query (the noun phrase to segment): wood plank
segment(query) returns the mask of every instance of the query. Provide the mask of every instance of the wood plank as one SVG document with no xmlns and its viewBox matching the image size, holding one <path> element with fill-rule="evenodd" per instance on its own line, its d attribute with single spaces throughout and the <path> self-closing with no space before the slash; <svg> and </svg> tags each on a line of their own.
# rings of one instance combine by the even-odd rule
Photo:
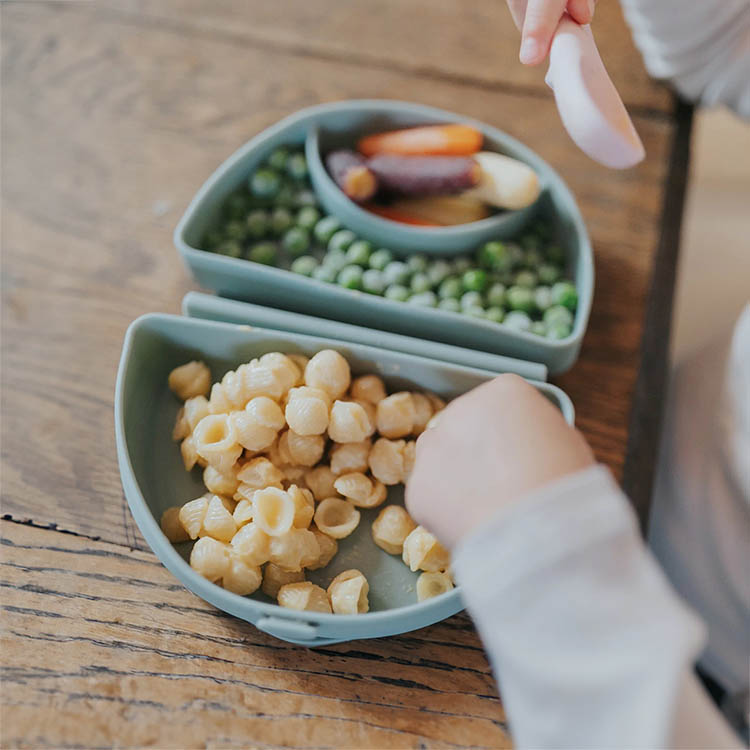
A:
<svg viewBox="0 0 750 750">
<path fill-rule="evenodd" d="M 503 0 L 476 0 L 461 3 L 454 0 L 351 0 L 345 3 L 328 0 L 286 0 L 282 2 L 220 0 L 207 4 L 198 0 L 126 0 L 109 1 L 106 8 L 139 24 L 165 23 L 178 28 L 190 27 L 221 34 L 231 39 L 351 63 L 384 67 L 414 74 L 449 77 L 460 83 L 491 88 L 524 88 L 549 96 L 544 80 L 546 65 L 533 68 L 522 66 L 518 60 L 519 36 Z M 617 2 L 603 2 L 598 5 L 593 28 L 605 63 L 626 104 L 634 107 L 670 112 L 672 96 L 666 88 L 649 78 Z"/>
<path fill-rule="evenodd" d="M 4 253 L 2 339 L 4 370 L 2 437 L 3 513 L 131 546 L 144 546 L 124 505 L 115 461 L 112 410 L 114 380 L 123 335 L 130 320 L 148 311 L 178 311 L 181 297 L 191 286 L 171 245 L 171 231 L 193 193 L 215 166 L 253 134 L 280 117 L 308 104 L 348 97 L 394 95 L 464 112 L 499 126 L 534 147 L 568 179 L 588 223 L 597 255 L 597 287 L 592 318 L 579 363 L 559 381 L 576 404 L 578 422 L 599 457 L 621 477 L 632 393 L 639 365 L 642 316 L 658 232 L 671 127 L 667 118 L 637 117 L 650 159 L 631 173 L 614 173 L 593 164 L 577 151 L 559 127 L 549 99 L 413 75 L 392 69 L 363 67 L 243 45 L 240 66 L 236 42 L 189 29 L 127 24 L 97 3 L 5 4 L 2 31 L 4 116 L 3 245 Z"/>
<path fill-rule="evenodd" d="M 464 615 L 407 635 L 311 650 L 286 644 L 216 610 L 187 592 L 150 554 L 6 521 L 2 523 L 2 646 L 4 657 L 0 746 L 5 747 L 228 747 L 509 748 L 510 742 L 491 672 L 472 625 Z"/>
<path fill-rule="evenodd" d="M 660 237 L 654 263 L 650 291 L 646 308 L 640 356 L 642 364 L 635 387 L 628 434 L 628 440 L 622 485 L 635 507 L 642 529 L 646 531 L 650 517 L 651 501 L 664 413 L 669 372 L 669 348 L 667 344 L 671 339 L 672 311 L 685 198 L 687 187 L 693 113 L 693 105 L 679 101 L 676 113 L 676 127 L 671 151 Z"/>
</svg>

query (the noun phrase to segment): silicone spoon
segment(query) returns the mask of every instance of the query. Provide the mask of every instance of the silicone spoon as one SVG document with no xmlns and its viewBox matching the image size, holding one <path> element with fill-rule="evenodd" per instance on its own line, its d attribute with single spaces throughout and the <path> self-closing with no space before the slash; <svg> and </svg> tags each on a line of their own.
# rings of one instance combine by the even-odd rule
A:
<svg viewBox="0 0 750 750">
<path fill-rule="evenodd" d="M 580 26 L 566 14 L 560 21 L 551 45 L 549 67 L 545 80 L 553 91 L 557 107 L 565 129 L 578 147 L 592 159 L 610 168 L 621 169 L 632 167 L 645 157 L 645 149 L 618 93 L 609 77 L 601 58 L 589 26 Z"/>
</svg>

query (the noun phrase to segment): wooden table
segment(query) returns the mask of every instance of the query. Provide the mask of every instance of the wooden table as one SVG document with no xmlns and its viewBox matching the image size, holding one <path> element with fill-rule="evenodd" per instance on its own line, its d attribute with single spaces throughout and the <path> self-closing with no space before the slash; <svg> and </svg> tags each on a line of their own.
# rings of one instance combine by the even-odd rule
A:
<svg viewBox="0 0 750 750">
<path fill-rule="evenodd" d="M 635 170 L 618 174 L 597 166 L 579 153 L 562 130 L 541 71 L 524 69 L 516 63 L 517 37 L 501 0 L 348 0 L 300 0 L 204 3 L 197 0 L 100 0 L 96 2 L 2 3 L 3 220 L 2 411 L 3 747 L 180 747 L 225 746 L 358 747 L 507 747 L 511 740 L 492 676 L 476 633 L 465 614 L 408 635 L 310 651 L 284 644 L 210 607 L 183 589 L 149 552 L 124 503 L 115 459 L 112 405 L 115 373 L 124 332 L 130 320 L 147 311 L 178 312 L 181 296 L 193 286 L 172 249 L 171 232 L 192 194 L 219 162 L 260 129 L 303 106 L 348 97 L 394 97 L 446 107 L 495 124 L 529 144 L 565 176 L 579 201 L 596 249 L 597 283 L 593 312 L 579 363 L 558 382 L 575 401 L 578 423 L 602 461 L 614 469 L 645 519 L 660 415 L 674 271 L 689 140 L 690 110 L 648 79 L 614 0 L 600 4 L 595 27 L 605 59 L 642 135 L 649 158 Z"/>
</svg>

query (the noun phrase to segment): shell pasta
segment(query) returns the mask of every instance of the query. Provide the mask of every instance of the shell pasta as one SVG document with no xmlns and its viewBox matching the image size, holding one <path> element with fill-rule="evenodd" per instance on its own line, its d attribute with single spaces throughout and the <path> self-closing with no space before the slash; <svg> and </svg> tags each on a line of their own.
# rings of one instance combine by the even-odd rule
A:
<svg viewBox="0 0 750 750">
<path fill-rule="evenodd" d="M 170 371 L 167 385 L 179 400 L 171 435 L 186 471 L 200 473 L 207 493 L 166 509 L 160 519 L 161 530 L 171 543 L 192 545 L 188 561 L 197 574 L 241 597 L 261 593 L 289 610 L 356 616 L 370 611 L 370 584 L 364 572 L 353 568 L 334 576 L 325 574 L 339 552 L 339 541 L 355 533 L 365 517 L 373 543 L 387 554 L 398 555 L 415 575 L 417 601 L 423 601 L 452 589 L 449 552 L 399 504 L 385 505 L 389 487 L 405 483 L 415 462 L 415 438 L 434 422 L 446 403 L 432 393 L 403 390 L 390 394 L 380 375 L 352 374 L 347 359 L 329 348 L 311 356 L 269 352 L 229 370 L 214 382 L 207 364 L 193 360 Z M 305 571 L 319 571 L 313 577 L 320 585 L 305 579 Z M 354 545 L 363 544 L 362 532 L 357 532 Z"/>
</svg>

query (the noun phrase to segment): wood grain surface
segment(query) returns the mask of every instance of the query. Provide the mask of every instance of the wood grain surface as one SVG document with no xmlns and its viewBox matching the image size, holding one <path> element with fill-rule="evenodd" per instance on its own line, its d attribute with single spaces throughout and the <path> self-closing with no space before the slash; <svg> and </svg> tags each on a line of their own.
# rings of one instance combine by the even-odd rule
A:
<svg viewBox="0 0 750 750">
<path fill-rule="evenodd" d="M 328 0 L 284 0 L 282 8 L 265 0 L 251 0 L 241 3 L 231 0 L 215 0 L 209 4 L 198 0 L 174 0 L 167 3 L 150 0 L 121 0 L 106 7 L 132 23 L 167 23 L 172 27 L 210 32 L 235 41 L 371 67 L 379 67 L 491 89 L 549 93 L 544 80 L 547 66 L 529 67 L 518 64 L 518 34 L 503 0 L 350 0 L 334 4 Z M 639 110 L 670 112 L 672 99 L 668 89 L 649 78 L 624 23 L 619 2 L 608 0 L 598 3 L 593 28 L 604 61 L 626 104 Z"/>
<path fill-rule="evenodd" d="M 649 159 L 632 172 L 614 173 L 597 166 L 577 151 L 561 128 L 549 92 L 507 52 L 514 37 L 500 0 L 471 3 L 421 2 L 360 2 L 213 3 L 122 0 L 118 2 L 2 3 L 2 475 L 4 630 L 3 747 L 198 746 L 388 747 L 507 746 L 509 741 L 481 644 L 465 615 L 409 636 L 311 651 L 285 645 L 217 612 L 182 589 L 149 553 L 124 503 L 115 457 L 112 407 L 115 375 L 124 332 L 133 318 L 153 310 L 178 313 L 181 296 L 193 286 L 172 248 L 171 232 L 195 190 L 219 163 L 260 129 L 303 106 L 350 97 L 395 97 L 444 107 L 486 120 L 526 142 L 563 174 L 578 200 L 595 245 L 597 282 L 591 321 L 578 364 L 558 381 L 575 402 L 578 423 L 600 459 L 622 475 L 653 264 L 658 242 L 674 125 L 665 91 L 647 81 L 614 3 L 599 4 L 600 37 L 611 41 L 610 67 L 634 108 Z M 405 44 L 407 26 L 425 20 L 424 34 Z M 495 23 L 497 41 L 486 29 Z"/>
<path fill-rule="evenodd" d="M 63 747 L 74 743 L 79 747 L 286 747 L 401 748 L 510 747 L 504 716 L 488 664 L 468 618 L 463 614 L 426 629 L 395 638 L 357 642 L 312 650 L 285 644 L 210 606 L 186 591 L 149 553 L 131 552 L 119 546 L 3 521 L 2 574 L 3 649 L 3 747 Z"/>
</svg>

